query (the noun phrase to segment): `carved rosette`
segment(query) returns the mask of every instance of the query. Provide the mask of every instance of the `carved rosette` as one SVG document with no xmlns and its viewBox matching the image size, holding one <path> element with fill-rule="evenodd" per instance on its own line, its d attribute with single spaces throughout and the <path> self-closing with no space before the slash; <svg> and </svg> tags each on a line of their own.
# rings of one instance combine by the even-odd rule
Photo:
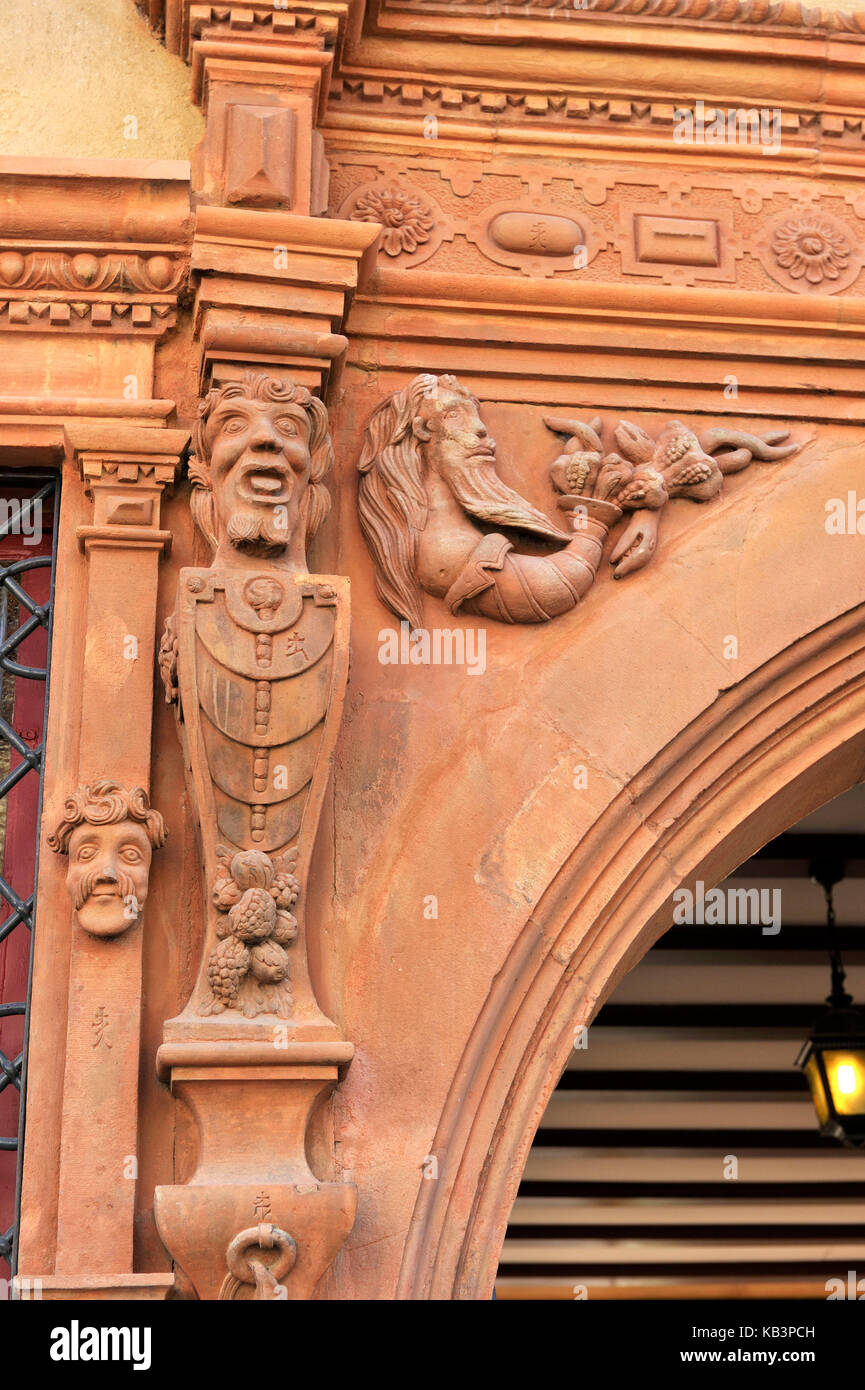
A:
<svg viewBox="0 0 865 1390">
<path fill-rule="evenodd" d="M 771 276 L 786 289 L 807 294 L 834 294 L 850 288 L 859 276 L 865 257 L 861 240 L 849 224 L 825 210 L 818 204 L 793 208 L 768 222 L 758 242 L 757 250 L 763 264 Z"/>
<path fill-rule="evenodd" d="M 341 205 L 338 215 L 350 221 L 382 225 L 383 230 L 379 247 L 380 260 L 387 265 L 409 268 L 429 260 L 439 248 L 442 242 L 453 237 L 451 222 L 429 195 L 400 176 L 357 187 Z"/>
</svg>

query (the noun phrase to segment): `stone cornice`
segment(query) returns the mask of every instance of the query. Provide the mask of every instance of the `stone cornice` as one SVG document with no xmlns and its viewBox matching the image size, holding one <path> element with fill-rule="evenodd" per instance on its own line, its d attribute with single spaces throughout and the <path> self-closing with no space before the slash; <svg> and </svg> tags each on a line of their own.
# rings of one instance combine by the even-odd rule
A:
<svg viewBox="0 0 865 1390">
<path fill-rule="evenodd" d="M 753 27 L 761 29 L 824 32 L 835 34 L 865 33 L 865 14 L 842 12 L 827 6 L 809 6 L 794 0 L 585 0 L 579 7 L 571 0 L 379 0 L 378 9 L 383 12 L 452 16 L 459 15 L 486 17 L 578 20 L 587 13 L 641 25 L 715 26 L 726 29 Z"/>
<path fill-rule="evenodd" d="M 355 0 L 287 0 L 285 5 L 242 0 L 240 4 L 221 4 L 203 0 L 134 0 L 138 7 L 147 15 L 153 28 L 162 33 L 167 49 L 190 60 L 193 46 L 202 35 L 271 42 L 288 38 L 301 46 L 334 49 L 340 41 L 352 4 Z"/>
<path fill-rule="evenodd" d="M 341 331 L 354 291 L 366 282 L 374 266 L 380 228 L 376 225 L 335 219 L 302 217 L 278 211 L 202 206 L 197 211 L 191 266 L 197 289 L 194 326 L 202 345 L 201 384 L 204 390 L 212 379 L 220 381 L 252 366 L 262 370 L 285 370 L 307 386 L 321 390 L 333 366 L 343 355 L 347 345 Z"/>
<path fill-rule="evenodd" d="M 446 117 L 462 115 L 483 128 L 502 122 L 542 126 L 563 122 L 575 129 L 586 108 L 610 107 L 610 127 L 619 130 L 641 125 L 643 108 L 655 113 L 700 99 L 710 106 L 769 105 L 834 139 L 857 140 L 845 127 L 865 114 L 865 14 L 811 9 L 787 0 L 634 0 L 588 0 L 585 10 L 556 0 L 522 4 L 487 0 L 288 0 L 289 9 L 249 2 L 229 7 L 186 0 L 166 0 L 157 17 L 165 20 L 165 42 L 201 72 L 204 54 L 212 49 L 272 68 L 328 58 L 335 84 L 323 126 L 335 115 L 358 118 L 381 102 Z M 327 75 L 323 74 L 321 101 L 326 101 Z"/>
<path fill-rule="evenodd" d="M 577 8 L 571 0 L 289 0 L 277 9 L 271 0 L 243 0 L 229 5 L 199 0 L 134 0 L 154 28 L 161 31 L 171 52 L 184 52 L 191 35 L 208 25 L 224 25 L 248 32 L 255 31 L 337 34 L 348 18 L 355 29 L 386 23 L 396 15 L 412 15 L 421 31 L 464 20 L 472 21 L 478 33 L 477 20 L 530 20 L 534 22 L 579 22 L 588 14 L 616 23 L 645 27 L 691 27 L 738 31 L 744 29 L 830 35 L 841 38 L 865 33 L 865 13 L 838 10 L 830 6 L 808 6 L 797 0 L 587 0 Z"/>
<path fill-rule="evenodd" d="M 328 112 L 322 127 L 329 150 L 352 147 L 352 140 L 362 139 L 364 148 L 388 151 L 416 147 L 424 135 L 424 120 L 436 115 L 438 149 L 455 140 L 464 152 L 471 141 L 480 152 L 493 145 L 500 154 L 509 147 L 522 154 L 527 146 L 548 158 L 572 159 L 578 146 L 581 158 L 592 159 L 601 151 L 652 157 L 653 152 L 678 162 L 693 159 L 693 148 L 673 143 L 676 104 L 631 97 L 591 96 L 569 92 L 503 92 L 485 88 L 410 81 L 385 82 L 359 79 L 337 79 L 331 86 Z M 838 174 L 845 164 L 858 165 L 865 142 L 865 111 L 848 114 L 779 104 L 782 150 L 767 156 L 758 145 L 700 147 L 700 163 L 714 160 L 744 168 L 763 161 L 774 170 L 810 164 L 809 173 L 825 172 L 838 153 Z M 729 108 L 705 103 L 706 121 Z M 822 169 L 813 168 L 815 156 L 820 158 Z"/>
<path fill-rule="evenodd" d="M 173 161 L 6 159 L 0 160 L 0 204 L 4 209 L 0 249 L 0 330 L 161 336 L 175 321 L 178 299 L 186 279 L 191 231 L 188 164 Z"/>
<path fill-rule="evenodd" d="M 58 464 L 67 445 L 66 429 L 71 424 L 77 428 L 93 428 L 106 432 L 123 434 L 131 428 L 146 429 L 149 434 L 165 434 L 168 418 L 175 412 L 175 403 L 169 400 L 86 398 L 49 394 L 42 396 L 0 396 L 0 456 L 16 459 L 16 466 L 35 467 Z"/>
<path fill-rule="evenodd" d="M 350 370 L 378 377 L 388 369 L 390 341 L 397 338 L 403 345 L 399 371 L 453 371 L 481 396 L 505 400 L 546 401 L 554 380 L 556 399 L 571 406 L 593 404 L 593 408 L 704 410 L 707 392 L 713 401 L 721 392 L 732 354 L 738 362 L 737 413 L 781 418 L 796 417 L 862 424 L 865 414 L 859 384 L 865 353 L 865 298 L 851 297 L 840 303 L 828 296 L 807 297 L 781 293 L 743 293 L 737 288 L 647 286 L 436 273 L 420 268 L 409 273 L 382 267 L 353 305 L 347 324 Z"/>
</svg>

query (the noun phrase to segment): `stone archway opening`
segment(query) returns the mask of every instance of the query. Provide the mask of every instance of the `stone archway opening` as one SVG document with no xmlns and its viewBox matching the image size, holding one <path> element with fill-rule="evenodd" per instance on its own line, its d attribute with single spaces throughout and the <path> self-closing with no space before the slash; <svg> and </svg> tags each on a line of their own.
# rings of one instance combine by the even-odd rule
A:
<svg viewBox="0 0 865 1390">
<path fill-rule="evenodd" d="M 716 700 L 632 780 L 575 849 L 538 904 L 494 986 L 466 1048 L 439 1125 L 434 1150 L 446 1155 L 442 1181 L 421 1187 L 402 1269 L 401 1295 L 410 1298 L 489 1298 L 506 1226 L 536 1129 L 572 1048 L 575 1028 L 589 1025 L 624 975 L 640 960 L 668 926 L 672 890 L 699 880 L 714 887 L 777 835 L 862 780 L 865 773 L 865 610 L 860 606 L 800 639 Z"/>
<path fill-rule="evenodd" d="M 806 1079 L 794 1063 L 829 987 L 829 945 L 840 945 L 852 997 L 865 999 L 865 931 L 861 927 L 865 786 L 856 786 L 759 851 L 716 890 L 674 895 L 673 924 L 621 981 L 588 1029 L 581 1028 L 535 1137 L 508 1227 L 496 1284 L 496 1297 L 507 1300 L 826 1299 L 829 1281 L 862 1264 L 865 1156 L 820 1135 Z M 837 858 L 844 876 L 833 892 L 838 931 L 827 932 L 824 892 L 809 871 Z"/>
</svg>

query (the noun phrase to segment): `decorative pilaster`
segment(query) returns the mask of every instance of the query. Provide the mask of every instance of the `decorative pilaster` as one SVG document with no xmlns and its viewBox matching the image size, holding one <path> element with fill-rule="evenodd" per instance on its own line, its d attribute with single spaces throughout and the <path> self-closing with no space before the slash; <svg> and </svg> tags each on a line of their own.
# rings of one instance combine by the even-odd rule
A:
<svg viewBox="0 0 865 1390">
<path fill-rule="evenodd" d="M 206 134 L 194 157 L 193 178 L 200 202 L 222 205 L 283 209 L 301 215 L 318 216 L 326 211 L 329 171 L 318 123 L 324 113 L 334 57 L 348 10 L 348 0 L 315 5 L 288 3 L 267 11 L 246 4 L 228 9 L 192 0 L 172 0 L 166 18 L 166 40 L 192 64 L 192 99 L 202 106 L 206 121 Z"/>
<path fill-rule="evenodd" d="M 181 570 L 176 609 L 164 633 L 159 662 L 167 699 L 176 705 L 208 903 L 204 947 L 196 985 L 182 1014 L 166 1022 L 157 1067 L 196 1119 L 199 1163 L 186 1184 L 156 1188 L 154 1210 L 160 1236 L 200 1299 L 308 1299 L 354 1224 L 356 1189 L 312 1170 L 306 1151 L 312 1113 L 331 1092 L 354 1049 L 317 1002 L 308 966 L 306 909 L 312 853 L 341 718 L 349 656 L 349 580 L 308 573 L 306 548 L 330 508 L 324 480 L 333 458 L 325 407 L 302 384 L 253 372 L 206 394 L 195 430 L 192 510 L 200 529 L 216 551 L 211 567 Z"/>
<path fill-rule="evenodd" d="M 78 541 L 87 558 L 87 618 L 77 779 L 72 779 L 57 830 L 49 838 L 49 847 L 68 857 L 67 884 L 73 906 L 61 1130 L 56 1262 L 53 1276 L 37 1275 L 46 1298 L 164 1298 L 174 1277 L 132 1272 L 138 1151 L 138 1109 L 143 931 L 151 851 L 161 846 L 165 832 L 161 816 L 148 805 L 158 565 L 171 537 L 160 525 L 160 505 L 189 437 L 184 431 L 84 424 L 66 426 L 66 444 L 93 504 L 93 521 L 78 528 Z"/>
<path fill-rule="evenodd" d="M 325 218 L 329 172 L 318 124 L 324 115 L 334 56 L 341 42 L 349 8 L 348 0 L 327 0 L 268 9 L 246 3 L 228 8 L 189 0 L 170 0 L 164 12 L 166 44 L 191 63 L 193 100 L 202 106 L 206 122 L 205 135 L 193 158 L 194 201 L 197 205 L 192 271 L 196 288 L 195 335 L 202 345 L 200 390 L 239 378 L 251 367 L 302 384 L 323 395 L 348 346 L 342 330 L 353 292 L 372 271 L 380 228 L 376 225 Z"/>
<path fill-rule="evenodd" d="M 329 174 L 318 124 L 324 112 L 332 65 L 350 6 L 346 3 L 222 7 L 171 0 L 164 12 L 167 44 L 191 63 L 193 100 L 202 104 L 207 130 L 192 162 L 196 218 L 191 268 L 203 407 L 195 438 L 193 515 L 217 553 L 210 568 L 181 571 L 176 611 L 162 641 L 160 664 L 168 698 L 176 703 L 208 901 L 205 947 L 195 988 L 183 1013 L 166 1023 L 158 1070 L 195 1118 L 199 1134 L 199 1165 L 186 1183 L 157 1188 L 153 1206 L 161 1238 L 200 1299 L 309 1298 L 353 1225 L 356 1189 L 310 1168 L 307 1129 L 353 1054 L 352 1045 L 318 1005 L 308 970 L 306 904 L 311 858 L 349 675 L 349 581 L 307 572 L 306 548 L 330 504 L 322 481 L 333 459 L 323 398 L 348 346 L 342 331 L 352 295 L 373 267 L 379 226 L 324 218 Z"/>
<path fill-rule="evenodd" d="M 325 101 L 333 55 L 325 48 L 328 31 L 317 28 L 298 39 L 296 31 L 275 35 L 266 42 L 243 31 L 205 30 L 192 49 L 193 97 L 202 104 L 207 122 L 206 136 L 195 157 L 194 176 L 201 200 L 221 204 L 284 208 L 302 215 L 319 215 L 326 210 L 329 173 L 322 137 L 315 127 Z"/>
</svg>

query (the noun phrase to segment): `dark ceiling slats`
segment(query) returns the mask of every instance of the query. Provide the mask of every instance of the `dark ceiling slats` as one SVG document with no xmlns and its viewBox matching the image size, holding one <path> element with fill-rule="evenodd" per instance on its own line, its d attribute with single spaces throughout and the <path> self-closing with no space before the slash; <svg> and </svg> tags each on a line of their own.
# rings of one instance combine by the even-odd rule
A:
<svg viewBox="0 0 865 1390">
<path fill-rule="evenodd" d="M 766 937 L 759 927 L 677 927 L 670 930 L 625 980 L 590 1030 L 587 1049 L 575 1051 L 545 1114 L 528 1161 L 501 1258 L 498 1297 L 574 1298 L 574 1288 L 587 1285 L 589 1298 L 718 1296 L 748 1287 L 751 1297 L 790 1289 L 799 1297 L 825 1297 L 825 1280 L 865 1264 L 865 1157 L 819 1137 L 805 1081 L 793 1062 L 828 989 L 825 930 L 803 904 L 804 886 L 795 901 L 806 921 Z M 818 836 L 791 833 L 774 842 L 740 870 L 735 881 L 772 886 L 772 875 L 807 880 L 809 862 L 824 846 L 843 853 L 858 892 L 851 900 L 848 877 L 843 941 L 853 992 L 865 1002 L 865 835 Z M 739 1178 L 724 1177 L 727 1155 L 738 1157 Z"/>
</svg>

